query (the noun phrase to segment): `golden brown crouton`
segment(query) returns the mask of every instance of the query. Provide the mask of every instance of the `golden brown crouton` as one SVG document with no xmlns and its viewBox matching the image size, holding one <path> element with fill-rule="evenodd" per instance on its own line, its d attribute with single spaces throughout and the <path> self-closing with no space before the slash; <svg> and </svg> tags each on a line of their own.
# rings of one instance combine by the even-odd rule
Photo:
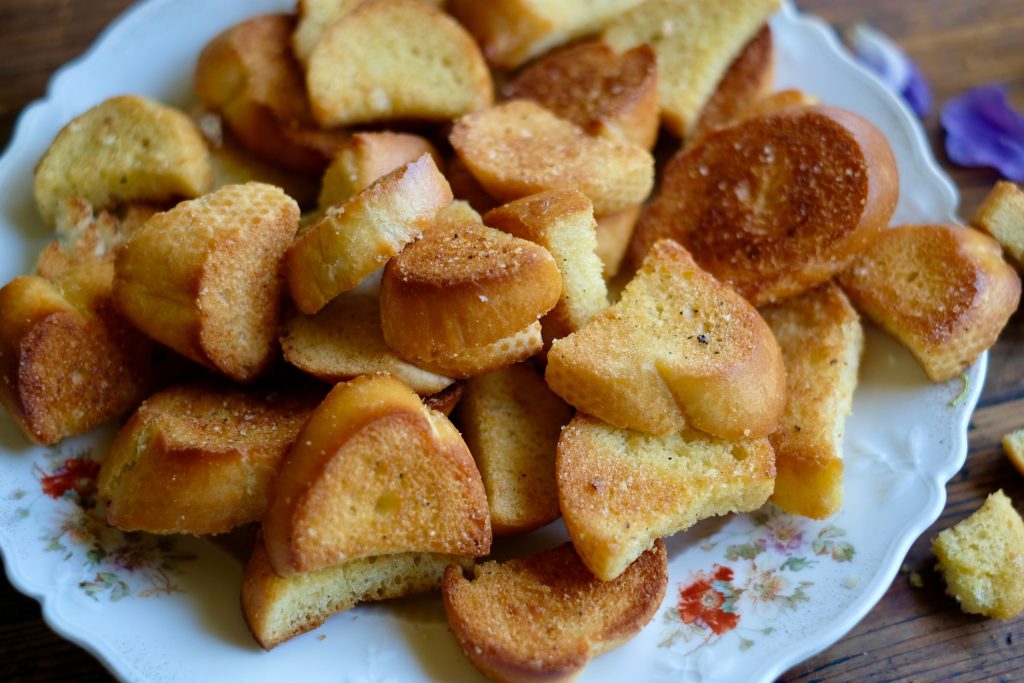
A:
<svg viewBox="0 0 1024 683">
<path fill-rule="evenodd" d="M 402 382 L 388 376 L 366 376 L 336 386 L 311 416 L 281 466 L 263 523 L 267 551 L 276 574 L 283 576 L 312 571 L 352 559 L 403 552 L 421 552 L 479 556 L 490 551 L 491 531 L 484 487 L 465 443 L 446 417 L 423 406 L 418 396 Z"/>
<path fill-rule="evenodd" d="M 664 596 L 668 580 L 667 555 L 660 540 L 615 581 L 606 582 L 596 579 L 582 563 L 570 543 L 524 558 L 501 563 L 489 562 L 473 567 L 473 579 L 466 580 L 460 567 L 450 566 L 444 574 L 443 595 L 449 625 L 470 661 L 484 674 L 495 681 L 546 682 L 574 680 L 591 659 L 629 641 L 654 617 Z"/>
<path fill-rule="evenodd" d="M 666 436 L 651 436 L 630 430 L 615 428 L 587 415 L 578 414 L 560 436 L 556 465 L 560 506 L 569 535 L 586 566 L 601 580 L 612 580 L 659 538 L 687 529 L 701 519 L 728 513 L 755 510 L 765 503 L 772 492 L 775 474 L 773 450 L 767 438 L 727 442 L 690 429 Z"/>
<path fill-rule="evenodd" d="M 1006 435 L 1001 440 L 1004 452 L 1017 470 L 1024 476 L 1024 427 Z"/>
<path fill-rule="evenodd" d="M 459 405 L 456 420 L 480 471 L 488 499 L 494 535 L 522 533 L 554 521 L 560 515 L 555 478 L 555 454 L 561 429 L 572 417 L 573 409 L 551 392 L 538 372 L 526 364 L 518 364 L 493 373 L 471 378 L 465 383 L 465 395 Z"/>
<path fill-rule="evenodd" d="M 796 89 L 787 89 L 772 93 L 755 100 L 741 112 L 740 119 L 745 119 L 768 115 L 792 108 L 814 106 L 820 104 L 820 100 L 812 94 Z"/>
<path fill-rule="evenodd" d="M 597 218 L 596 236 L 597 240 L 596 252 L 603 265 L 604 278 L 609 279 L 618 274 L 624 257 L 629 246 L 642 206 L 641 204 L 636 204 L 620 212 Z"/>
<path fill-rule="evenodd" d="M 283 286 L 278 264 L 298 228 L 299 212 L 298 205 L 277 187 L 256 183 L 226 186 L 204 197 L 182 203 L 170 211 L 156 214 L 117 251 L 113 301 L 120 312 L 139 329 L 189 358 L 238 381 L 248 381 L 260 374 L 273 357 Z"/>
<path fill-rule="evenodd" d="M 143 531 L 159 534 L 218 534 L 261 518 L 280 462 L 324 392 L 315 389 L 304 394 L 282 394 L 262 389 L 242 389 L 208 382 L 174 386 L 148 398 L 118 434 L 102 464 L 98 481 L 99 494 L 107 503 L 107 522 L 125 531 Z"/>
<path fill-rule="evenodd" d="M 212 176 L 206 145 L 192 121 L 183 113 L 140 96 L 122 96 L 107 100 L 75 118 L 60 131 L 36 167 L 34 192 L 39 211 L 48 225 L 53 226 L 58 222 L 58 212 L 67 200 L 82 198 L 97 210 L 107 209 L 126 202 L 164 203 L 173 200 L 198 196 L 209 190 Z"/>
<path fill-rule="evenodd" d="M 493 102 L 493 83 L 482 54 L 470 35 L 453 19 L 423 0 L 368 0 L 333 23 L 316 44 L 308 60 L 307 85 L 316 119 L 325 127 L 399 119 L 448 120 L 489 105 Z"/>
<path fill-rule="evenodd" d="M 657 81 L 657 59 L 654 51 L 649 45 L 642 45 L 620 54 L 602 42 L 589 42 L 562 49 L 545 57 L 523 70 L 504 90 L 506 97 L 534 100 L 557 115 L 574 123 L 590 134 L 603 136 L 616 141 L 628 142 L 651 150 L 654 144 L 660 123 Z"/>
<path fill-rule="evenodd" d="M 658 198 L 645 209 L 635 231 L 630 255 L 636 264 L 656 240 L 670 236 L 688 249 L 699 265 L 758 305 L 779 301 L 812 288 L 839 273 L 885 229 L 896 205 L 899 184 L 895 159 L 884 135 L 870 122 L 849 112 L 825 106 L 786 110 L 770 116 L 751 119 L 706 135 L 672 159 L 664 172 Z"/>
<path fill-rule="evenodd" d="M 590 136 L 577 126 L 556 116 L 537 103 L 516 99 L 464 117 L 457 122 L 450 137 L 452 145 L 475 177 L 490 195 L 504 202 L 545 191 L 561 189 L 577 189 L 593 202 L 595 215 L 603 215 L 617 212 L 645 199 L 653 184 L 653 157 L 641 147 Z"/>
<path fill-rule="evenodd" d="M 840 284 L 859 309 L 910 349 L 933 381 L 942 382 L 955 377 L 993 344 L 1020 302 L 1021 282 L 1016 272 L 1003 259 L 999 244 L 989 236 L 973 229 L 950 225 L 901 226 L 888 230 L 841 275 Z"/>
<path fill-rule="evenodd" d="M 999 181 L 993 188 L 977 211 L 972 221 L 975 226 L 991 234 L 1003 247 L 1019 266 L 1024 266 L 1024 192 L 1015 184 L 1005 181 Z"/>
<path fill-rule="evenodd" d="M 703 108 L 695 126 L 692 137 L 697 137 L 706 132 L 729 125 L 739 119 L 751 104 L 762 98 L 771 91 L 774 73 L 774 53 L 772 35 L 769 25 L 765 25 L 744 47 L 732 62 Z"/>
<path fill-rule="evenodd" d="M 476 211 L 482 214 L 497 206 L 499 202 L 489 195 L 475 178 L 462 160 L 456 155 L 447 162 L 445 174 L 450 184 L 454 197 L 459 200 L 464 200 Z"/>
<path fill-rule="evenodd" d="M 623 291 L 621 299 L 578 331 L 553 343 L 547 358 L 546 380 L 553 390 L 572 405 L 611 424 L 654 434 L 672 434 L 687 425 L 726 439 L 766 436 L 775 429 L 785 405 L 785 374 L 781 352 L 766 323 L 748 302 L 698 267 L 684 249 L 668 239 L 655 244 L 639 272 Z"/>
<path fill-rule="evenodd" d="M 285 256 L 285 272 L 291 297 L 302 312 L 313 315 L 336 296 L 353 288 L 419 236 L 438 212 L 452 201 L 451 189 L 428 153 L 387 174 L 343 204 L 329 210 L 321 220 L 297 239 Z"/>
<path fill-rule="evenodd" d="M 839 511 L 843 498 L 843 437 L 846 420 L 851 408 L 863 344 L 863 333 L 858 315 L 839 287 L 831 282 L 799 296 L 760 311 L 782 349 L 787 375 L 787 403 L 778 427 L 769 437 L 775 452 L 777 475 L 772 501 L 786 512 L 822 520 Z"/>
</svg>

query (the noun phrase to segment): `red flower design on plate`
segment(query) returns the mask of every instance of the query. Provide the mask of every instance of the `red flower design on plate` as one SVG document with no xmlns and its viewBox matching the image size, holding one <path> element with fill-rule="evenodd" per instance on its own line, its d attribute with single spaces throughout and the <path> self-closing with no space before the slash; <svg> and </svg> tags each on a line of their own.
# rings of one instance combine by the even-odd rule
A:
<svg viewBox="0 0 1024 683">
<path fill-rule="evenodd" d="M 96 491 L 95 481 L 101 464 L 87 457 L 67 458 L 63 464 L 51 474 L 40 476 L 43 491 L 46 495 L 54 499 L 59 499 L 70 490 L 74 490 L 81 498 Z"/>
<path fill-rule="evenodd" d="M 720 635 L 735 628 L 738 624 L 740 616 L 734 610 L 733 602 L 735 592 L 731 585 L 733 578 L 733 570 L 728 567 L 716 565 L 713 574 L 701 572 L 693 583 L 681 589 L 677 610 L 684 624 L 694 624 L 710 630 L 716 635 Z"/>
</svg>

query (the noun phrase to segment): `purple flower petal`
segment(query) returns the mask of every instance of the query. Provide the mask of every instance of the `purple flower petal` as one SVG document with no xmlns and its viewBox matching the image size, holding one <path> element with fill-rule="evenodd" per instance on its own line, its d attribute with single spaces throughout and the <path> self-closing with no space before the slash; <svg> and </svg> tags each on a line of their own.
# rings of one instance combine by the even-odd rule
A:
<svg viewBox="0 0 1024 683">
<path fill-rule="evenodd" d="M 856 58 L 876 75 L 889 89 L 903 97 L 918 116 L 924 116 L 929 113 L 931 105 L 931 95 L 929 87 L 918 68 L 900 48 L 883 33 L 866 24 L 860 23 L 855 25 L 847 34 L 847 39 Z"/>
<path fill-rule="evenodd" d="M 994 167 L 1006 178 L 1019 182 L 1024 181 L 1024 116 L 1010 107 L 1003 87 L 999 85 L 987 85 L 969 91 L 947 102 L 941 113 L 941 123 L 946 132 L 945 145 L 948 157 L 959 165 L 971 167 Z"/>
</svg>

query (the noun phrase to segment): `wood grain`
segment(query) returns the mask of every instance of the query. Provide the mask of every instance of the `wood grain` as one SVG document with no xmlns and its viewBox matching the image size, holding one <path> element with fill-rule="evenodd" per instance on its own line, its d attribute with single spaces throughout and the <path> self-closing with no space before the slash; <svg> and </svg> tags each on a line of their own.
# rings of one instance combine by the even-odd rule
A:
<svg viewBox="0 0 1024 683">
<path fill-rule="evenodd" d="M 965 615 L 944 592 L 942 581 L 934 572 L 929 539 L 978 508 L 986 495 L 1000 487 L 1021 504 L 1024 500 L 1024 479 L 1010 466 L 997 443 L 1003 434 L 1024 424 L 1024 317 L 1018 312 L 991 353 L 989 374 L 980 406 L 971 420 L 969 461 L 948 486 L 949 501 L 940 518 L 911 548 L 902 571 L 870 614 L 835 646 L 784 674 L 783 681 L 825 681 L 898 680 L 919 682 L 944 680 L 973 681 L 1021 680 L 1024 674 L 1024 618 L 1004 622 Z M 865 20 L 897 39 L 916 60 L 934 89 L 936 106 L 969 87 L 988 82 L 1006 82 L 1013 102 L 1024 109 L 1024 17 L 1020 0 L 801 0 L 799 4 L 844 28 Z M 43 94 L 51 71 L 82 52 L 109 21 L 131 3 L 127 0 L 0 0 L 0 144 L 6 144 L 18 112 L 24 105 Z M 0 682 L 109 681 L 111 676 L 85 651 L 53 634 L 41 619 L 38 603 L 17 593 L 0 576 Z M 944 155 L 936 113 L 925 120 L 937 156 L 962 190 L 961 216 L 969 217 L 997 177 L 994 171 L 952 167 Z M 924 587 L 911 588 L 908 573 L 919 572 Z"/>
</svg>

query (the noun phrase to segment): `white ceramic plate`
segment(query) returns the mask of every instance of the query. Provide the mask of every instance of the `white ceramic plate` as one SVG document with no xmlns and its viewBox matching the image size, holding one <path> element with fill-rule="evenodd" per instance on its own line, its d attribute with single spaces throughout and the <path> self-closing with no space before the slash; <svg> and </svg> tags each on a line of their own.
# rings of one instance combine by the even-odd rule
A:
<svg viewBox="0 0 1024 683">
<path fill-rule="evenodd" d="M 932 386 L 908 353 L 883 334 L 868 329 L 867 349 L 844 446 L 847 456 L 846 504 L 835 518 L 817 523 L 766 510 L 703 523 L 669 541 L 671 579 L 667 596 L 657 616 L 635 640 L 591 663 L 581 680 L 766 681 L 838 640 L 882 597 L 912 541 L 936 519 L 945 502 L 944 484 L 965 461 L 967 421 L 983 385 L 985 357 L 970 370 L 967 394 L 953 407 L 961 382 Z M 11 583 L 43 604 L 44 618 L 57 632 L 88 649 L 125 681 L 345 681 L 478 680 L 447 630 L 439 600 L 433 597 L 361 607 L 330 619 L 325 626 L 265 653 L 249 637 L 239 611 L 240 564 L 222 549 L 202 540 L 124 535 L 100 523 L 90 482 L 113 428 L 100 429 L 51 449 L 30 447 L 6 415 L 0 421 L 0 547 Z M 47 237 L 32 203 L 32 166 L 64 123 L 90 106 L 120 93 L 141 93 L 170 103 L 187 101 L 194 61 L 202 46 L 223 28 L 259 12 L 289 10 L 294 0 L 151 0 L 137 5 L 110 26 L 86 56 L 62 69 L 53 79 L 47 97 L 27 108 L 0 163 L 0 282 L 27 271 Z M 822 21 L 801 17 L 789 6 L 772 20 L 778 58 L 778 87 L 799 87 L 869 118 L 884 131 L 896 152 L 902 187 L 896 222 L 955 221 L 956 190 L 936 165 L 917 121 L 872 77 L 852 63 Z M 520 543 L 519 549 L 555 543 L 565 532 L 557 524 Z"/>
</svg>

